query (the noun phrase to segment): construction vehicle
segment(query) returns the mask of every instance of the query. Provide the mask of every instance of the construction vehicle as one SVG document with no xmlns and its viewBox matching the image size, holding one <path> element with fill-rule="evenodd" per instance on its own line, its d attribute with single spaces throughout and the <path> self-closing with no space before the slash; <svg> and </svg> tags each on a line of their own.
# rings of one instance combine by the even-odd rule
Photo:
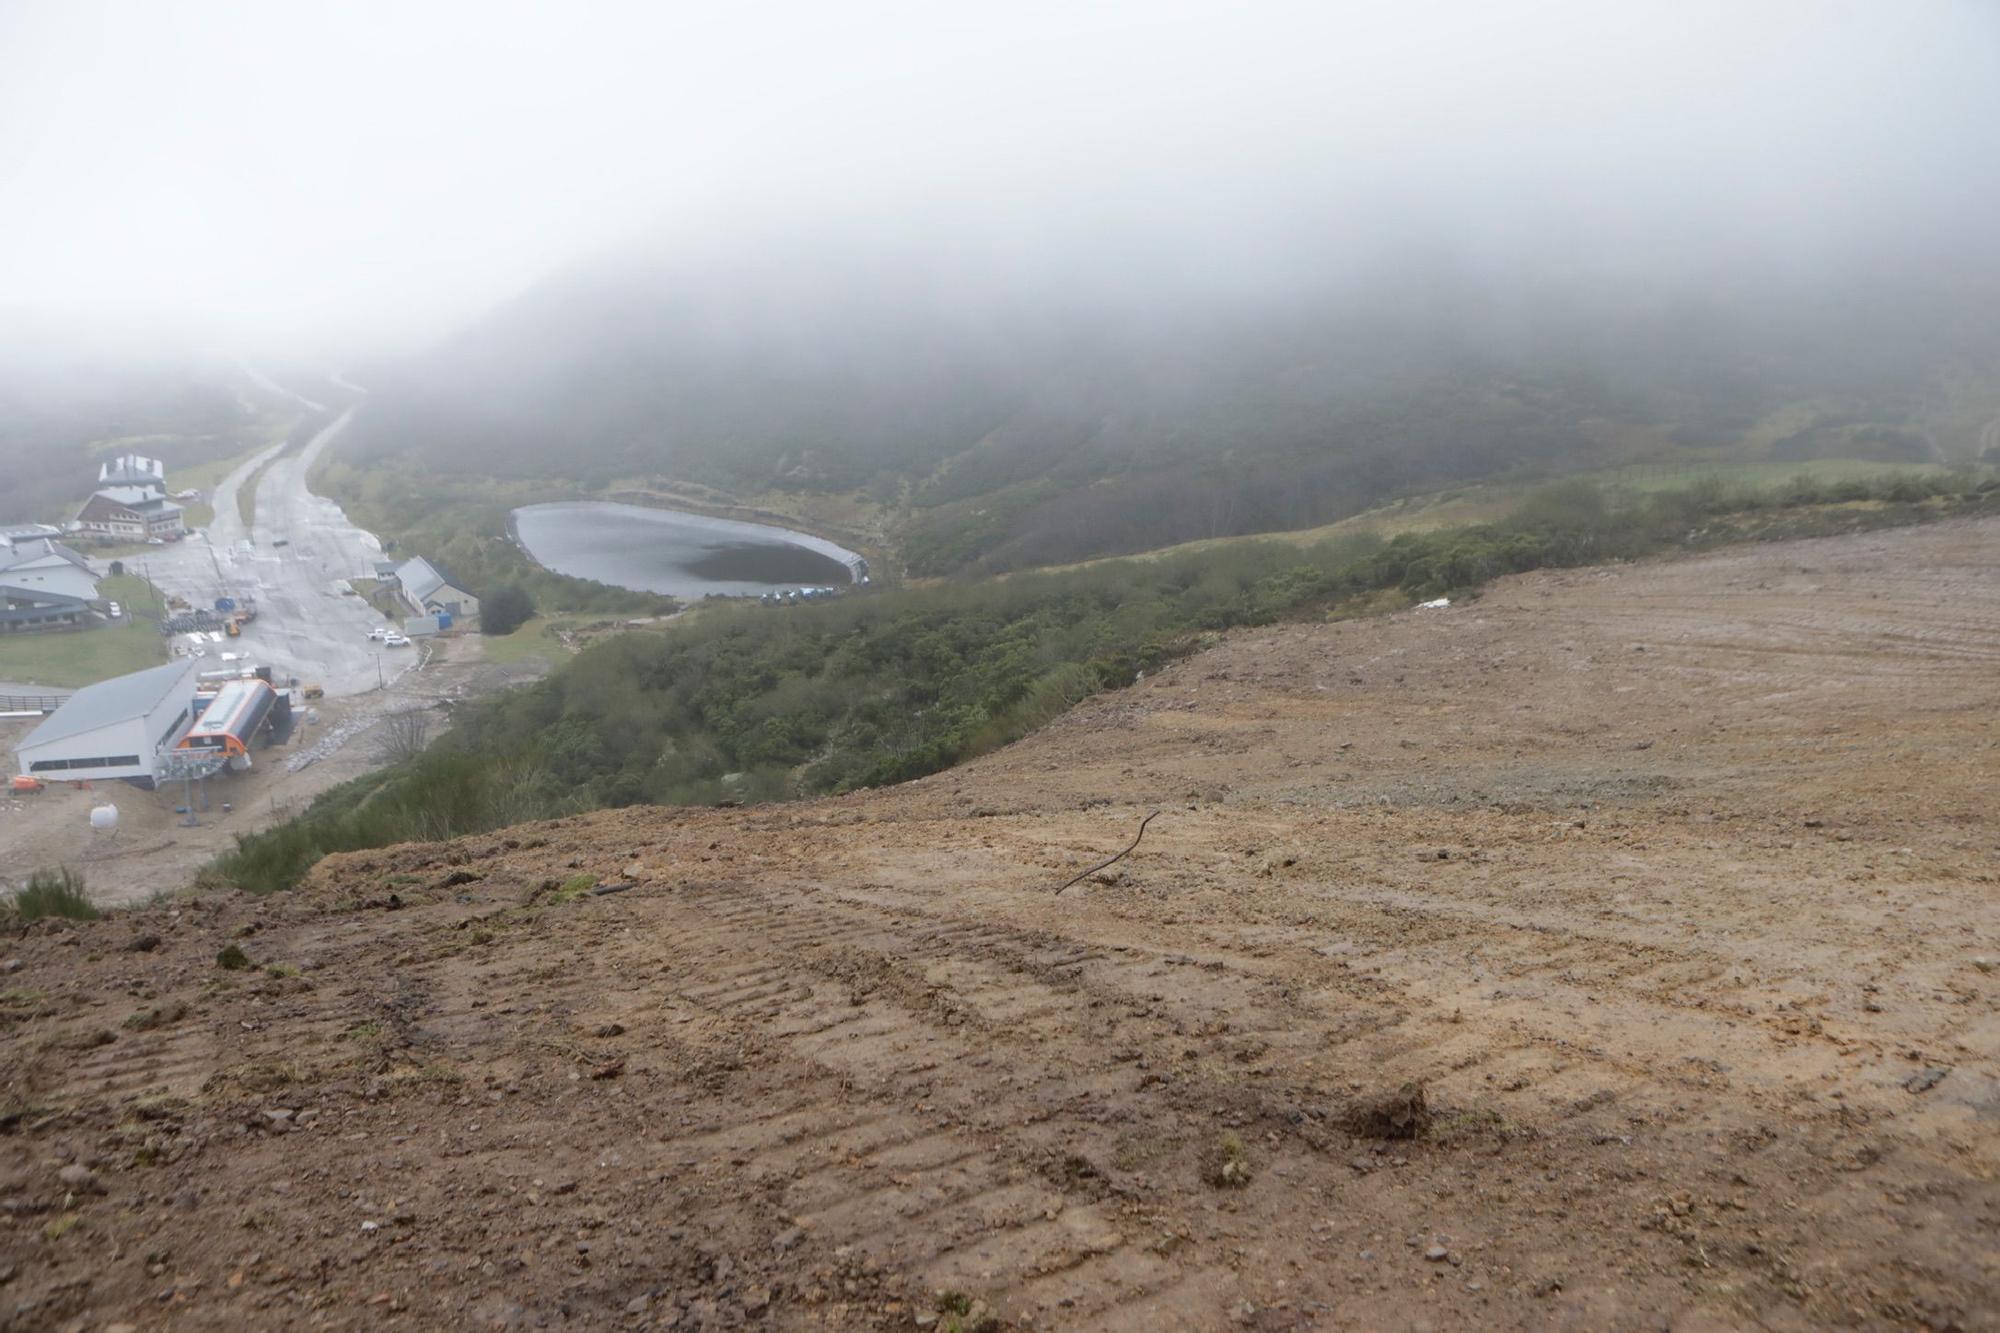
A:
<svg viewBox="0 0 2000 1333">
<path fill-rule="evenodd" d="M 10 791 L 15 795 L 40 794 L 45 790 L 45 782 L 30 776 L 18 775 L 12 778 Z"/>
<path fill-rule="evenodd" d="M 308 700 L 317 700 L 324 698 L 324 690 L 321 685 L 314 683 L 308 683 L 302 687 L 302 696 Z"/>
</svg>

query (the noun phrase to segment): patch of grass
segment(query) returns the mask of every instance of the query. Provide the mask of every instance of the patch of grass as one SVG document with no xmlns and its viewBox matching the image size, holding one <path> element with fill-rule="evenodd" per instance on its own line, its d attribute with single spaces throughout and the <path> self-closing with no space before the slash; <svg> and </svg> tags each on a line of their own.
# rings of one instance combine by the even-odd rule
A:
<svg viewBox="0 0 2000 1333">
<path fill-rule="evenodd" d="M 245 970 L 253 966 L 252 962 L 242 949 L 233 943 L 220 950 L 217 956 L 215 965 L 225 970 Z"/>
<path fill-rule="evenodd" d="M 302 970 L 296 965 L 285 963 L 270 964 L 264 969 L 267 974 L 276 978 L 294 978 L 302 975 Z"/>
<path fill-rule="evenodd" d="M 1250 1183 L 1252 1176 L 1246 1145 L 1235 1131 L 1225 1130 L 1220 1136 L 1211 1157 L 1208 1178 L 1211 1184 L 1225 1188 L 1243 1188 Z"/>
<path fill-rule="evenodd" d="M 97 920 L 102 914 L 89 900 L 82 877 L 66 867 L 34 871 L 26 885 L 13 894 L 6 904 L 15 916 L 24 921 L 53 916 L 76 920 Z"/>
<path fill-rule="evenodd" d="M 949 1290 L 938 1295 L 936 1309 L 940 1317 L 937 1326 L 941 1333 L 991 1333 L 999 1327 L 998 1317 L 986 1302 L 961 1291 Z"/>
<path fill-rule="evenodd" d="M 53 1242 L 59 1239 L 75 1227 L 81 1219 L 79 1214 L 72 1212 L 64 1214 L 45 1225 L 42 1232 L 46 1241 Z"/>
<path fill-rule="evenodd" d="M 481 637 L 482 652 L 489 661 L 510 664 L 530 659 L 539 659 L 555 663 L 574 655 L 575 651 L 557 637 L 557 630 L 569 628 L 580 622 L 580 618 L 571 616 L 534 616 L 508 635 Z"/>
<path fill-rule="evenodd" d="M 272 438 L 264 438 L 260 435 L 253 443 L 231 455 L 210 459 L 200 463 L 172 469 L 169 476 L 169 482 L 174 490 L 195 489 L 211 494 L 229 473 L 272 443 Z M 290 419 L 274 419 L 266 429 L 273 435 L 290 429 Z"/>
<path fill-rule="evenodd" d="M 587 894 L 596 886 L 598 880 L 594 874 L 580 873 L 563 882 L 554 892 L 549 901 L 553 904 L 565 903 Z"/>
<path fill-rule="evenodd" d="M 128 614 L 118 621 L 93 627 L 0 635 L 0 679 L 52 686 L 76 687 L 154 666 L 169 660 L 166 643 L 153 623 L 129 613 L 132 603 L 127 602 Z M 140 579 L 102 579 L 99 593 L 109 599 L 126 601 L 116 588 L 145 589 Z M 150 606 L 150 594 L 139 593 L 148 599 L 139 605 Z"/>
</svg>

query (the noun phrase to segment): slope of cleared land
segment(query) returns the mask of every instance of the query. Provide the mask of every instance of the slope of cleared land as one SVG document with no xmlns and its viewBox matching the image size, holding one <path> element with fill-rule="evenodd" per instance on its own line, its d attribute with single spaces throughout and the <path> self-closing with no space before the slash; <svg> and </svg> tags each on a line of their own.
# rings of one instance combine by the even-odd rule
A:
<svg viewBox="0 0 2000 1333">
<path fill-rule="evenodd" d="M 1295 1328 L 2000 1327 L 2000 523 L 1983 521 L 1727 551 L 1681 562 L 1515 577 L 1473 604 L 1361 622 L 1248 631 L 975 764 L 903 787 L 788 808 L 611 811 L 467 840 L 332 857 L 296 895 L 207 897 L 79 928 L 42 923 L 5 945 L 0 1156 L 0 1319 L 16 1327 L 792 1327 Z M 1151 809 L 1163 810 L 1131 857 L 1057 897 L 1054 886 L 1121 847 Z M 219 969 L 231 945 L 258 967 Z"/>
</svg>

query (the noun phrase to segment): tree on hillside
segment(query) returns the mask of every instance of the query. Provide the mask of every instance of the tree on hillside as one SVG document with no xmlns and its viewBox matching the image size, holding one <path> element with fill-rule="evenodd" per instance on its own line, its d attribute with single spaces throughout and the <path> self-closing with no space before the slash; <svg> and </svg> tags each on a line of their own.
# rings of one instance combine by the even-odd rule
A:
<svg viewBox="0 0 2000 1333">
<path fill-rule="evenodd" d="M 488 635 L 500 636 L 510 634 L 535 614 L 535 607 L 528 593 L 517 584 L 505 584 L 494 589 L 481 601 L 480 608 L 481 633 Z"/>
</svg>

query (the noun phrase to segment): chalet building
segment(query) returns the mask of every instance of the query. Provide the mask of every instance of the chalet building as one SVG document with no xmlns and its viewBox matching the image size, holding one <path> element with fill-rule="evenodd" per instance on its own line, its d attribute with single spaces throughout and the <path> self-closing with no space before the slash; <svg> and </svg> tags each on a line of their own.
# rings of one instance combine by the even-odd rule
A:
<svg viewBox="0 0 2000 1333">
<path fill-rule="evenodd" d="M 422 557 L 415 557 L 398 567 L 396 574 L 400 595 L 413 615 L 446 613 L 456 620 L 471 619 L 479 614 L 478 599 L 460 586 L 444 571 Z"/>
<path fill-rule="evenodd" d="M 37 537 L 29 539 L 0 539 L 0 584 L 27 593 L 46 593 L 81 601 L 89 601 L 98 597 L 97 574 L 86 559 L 70 548 L 48 537 Z"/>
<path fill-rule="evenodd" d="M 83 533 L 114 540 L 139 541 L 176 539 L 185 533 L 184 511 L 180 505 L 166 498 L 162 489 L 157 491 L 147 486 L 119 486 L 102 487 L 92 495 L 77 515 L 76 526 Z"/>
</svg>

